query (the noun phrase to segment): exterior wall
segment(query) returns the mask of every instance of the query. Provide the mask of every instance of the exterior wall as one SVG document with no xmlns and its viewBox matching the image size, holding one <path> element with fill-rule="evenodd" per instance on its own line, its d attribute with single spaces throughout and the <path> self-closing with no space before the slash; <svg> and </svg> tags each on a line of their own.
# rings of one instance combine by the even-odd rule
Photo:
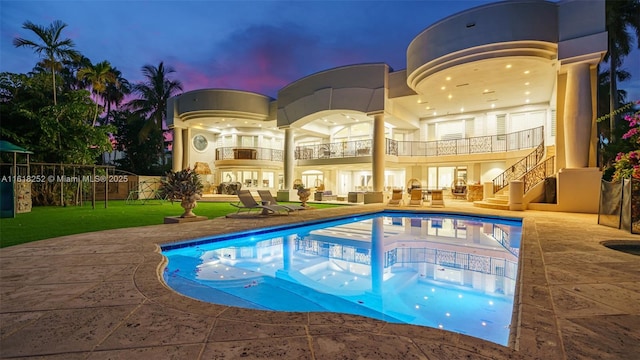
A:
<svg viewBox="0 0 640 360">
<path fill-rule="evenodd" d="M 187 92 L 172 99 L 167 116 L 167 126 L 177 125 L 176 120 L 176 116 L 183 121 L 187 121 L 191 119 L 199 119 L 204 116 L 231 117 L 238 117 L 252 119 L 266 120 L 275 115 L 271 113 L 271 98 L 263 95 L 254 93 L 234 90 L 212 89 L 206 89 Z"/>
<path fill-rule="evenodd" d="M 407 51 L 407 64 L 408 80 L 411 87 L 415 88 L 422 78 L 427 77 L 431 69 L 440 71 L 447 67 L 439 66 L 449 60 L 447 56 L 450 55 L 455 58 L 463 58 L 466 52 L 474 53 L 478 48 L 488 45 L 492 45 L 491 50 L 497 50 L 497 44 L 504 43 L 505 49 L 516 48 L 520 46 L 513 42 L 523 41 L 557 43 L 558 37 L 557 4 L 540 1 L 508 1 L 482 6 L 447 18 L 429 27 L 416 37 L 410 44 Z M 472 61 L 465 58 L 465 62 Z"/>
<path fill-rule="evenodd" d="M 279 127 L 288 126 L 309 115 L 328 110 L 345 109 L 367 113 L 384 111 L 385 90 L 387 82 L 388 66 L 384 64 L 365 64 L 343 67 L 329 70 L 312 75 L 297 81 L 280 90 L 278 96 L 278 104 L 277 123 Z"/>
</svg>

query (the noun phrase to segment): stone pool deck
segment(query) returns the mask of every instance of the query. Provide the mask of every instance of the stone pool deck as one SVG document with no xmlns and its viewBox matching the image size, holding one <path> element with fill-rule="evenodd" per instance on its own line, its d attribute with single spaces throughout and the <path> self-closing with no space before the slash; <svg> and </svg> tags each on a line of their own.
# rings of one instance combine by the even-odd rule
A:
<svg viewBox="0 0 640 360">
<path fill-rule="evenodd" d="M 164 263 L 159 251 L 159 244 L 258 227 L 378 210 L 384 207 L 380 205 L 345 206 L 340 208 L 302 211 L 295 215 L 252 218 L 219 218 L 197 223 L 169 224 L 67 236 L 0 249 L 0 358 L 42 359 L 424 359 L 638 359 L 640 352 L 640 257 L 608 249 L 600 241 L 625 239 L 640 241 L 640 236 L 598 225 L 596 215 L 540 212 L 534 211 L 514 212 L 474 208 L 464 201 L 448 201 L 444 209 L 420 208 L 425 211 L 442 211 L 524 217 L 519 291 L 513 325 L 515 330 L 511 349 L 470 337 L 436 329 L 393 324 L 356 316 L 330 313 L 284 313 L 256 311 L 204 303 L 180 295 L 165 286 L 161 279 Z"/>
</svg>

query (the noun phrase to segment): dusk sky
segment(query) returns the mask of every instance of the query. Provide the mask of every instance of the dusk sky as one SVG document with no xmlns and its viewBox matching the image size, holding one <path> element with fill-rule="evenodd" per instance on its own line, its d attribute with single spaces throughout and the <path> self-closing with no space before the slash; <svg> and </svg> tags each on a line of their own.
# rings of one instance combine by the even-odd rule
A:
<svg viewBox="0 0 640 360">
<path fill-rule="evenodd" d="M 12 42 L 17 36 L 36 41 L 36 36 L 21 26 L 27 20 L 46 27 L 56 19 L 68 24 L 62 37 L 73 39 L 76 49 L 95 63 L 107 60 L 132 83 L 142 80 L 141 67 L 147 64 L 157 66 L 161 61 L 177 70 L 171 78 L 182 81 L 185 91 L 206 88 L 226 88 L 252 91 L 274 97 L 279 89 L 296 80 L 322 70 L 358 63 L 383 62 L 398 70 L 406 68 L 406 49 L 415 36 L 431 24 L 460 11 L 496 1 L 475 0 L 471 1 L 218 1 L 172 1 L 152 0 L 126 1 L 12 1 L 0 0 L 0 71 L 28 73 L 39 59 L 30 48 L 14 48 Z M 633 83 L 624 83 L 619 86 L 630 92 L 630 100 L 640 98 L 640 71 L 633 70 Z M 634 62 L 629 60 L 623 68 L 630 70 L 640 68 L 639 52 L 634 52 Z"/>
</svg>

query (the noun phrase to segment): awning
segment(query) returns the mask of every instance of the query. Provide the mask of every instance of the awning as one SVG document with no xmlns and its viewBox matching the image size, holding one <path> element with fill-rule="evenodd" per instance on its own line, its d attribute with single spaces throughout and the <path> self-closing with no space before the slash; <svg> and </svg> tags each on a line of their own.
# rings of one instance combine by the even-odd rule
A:
<svg viewBox="0 0 640 360">
<path fill-rule="evenodd" d="M 33 154 L 34 153 L 30 151 L 6 141 L 2 140 L 0 140 L 0 152 L 19 153 L 29 154 Z"/>
</svg>

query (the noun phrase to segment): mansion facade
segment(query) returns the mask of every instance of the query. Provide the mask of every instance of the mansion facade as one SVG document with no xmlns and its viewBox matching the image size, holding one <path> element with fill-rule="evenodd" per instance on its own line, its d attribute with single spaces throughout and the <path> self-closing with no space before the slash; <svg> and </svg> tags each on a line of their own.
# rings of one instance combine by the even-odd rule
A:
<svg viewBox="0 0 640 360">
<path fill-rule="evenodd" d="M 408 45 L 406 69 L 395 71 L 383 63 L 359 64 L 330 69 L 300 79 L 279 90 L 277 99 L 251 92 L 221 89 L 206 89 L 191 91 L 169 99 L 166 124 L 173 130 L 173 170 L 196 167 L 214 192 L 218 184 L 235 182 L 250 190 L 270 190 L 285 201 L 297 184 L 345 197 L 350 193 L 370 194 L 365 202 L 384 202 L 394 188 L 449 189 L 460 183 L 483 187 L 482 195 L 487 198 L 488 192 L 509 191 L 508 183 L 524 181 L 523 207 L 554 211 L 596 212 L 601 174 L 596 165 L 597 150 L 596 109 L 597 68 L 607 50 L 604 0 L 551 2 L 536 0 L 515 0 L 484 5 L 448 17 L 426 28 Z M 525 174 L 533 172 L 539 175 L 543 163 L 543 178 L 555 177 L 557 198 L 554 204 L 541 202 L 544 182 L 528 182 Z M 523 166 L 522 174 L 513 172 Z"/>
</svg>

